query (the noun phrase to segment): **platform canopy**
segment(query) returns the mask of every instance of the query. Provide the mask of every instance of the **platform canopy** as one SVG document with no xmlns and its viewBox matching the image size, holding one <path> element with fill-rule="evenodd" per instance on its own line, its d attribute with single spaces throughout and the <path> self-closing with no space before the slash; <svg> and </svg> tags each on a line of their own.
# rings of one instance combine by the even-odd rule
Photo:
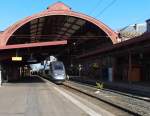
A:
<svg viewBox="0 0 150 116">
<path fill-rule="evenodd" d="M 101 22 L 91 17 L 84 14 L 72 11 L 70 7 L 61 2 L 58 2 L 50 6 L 45 10 L 37 14 L 28 17 L 17 22 L 13 25 L 8 28 L 2 33 L 0 35 L 0 50 L 5 52 L 4 54 L 8 52 L 11 56 L 12 54 L 16 54 L 16 51 L 20 51 L 20 55 L 31 55 L 29 54 L 34 52 L 36 56 L 40 54 L 44 54 L 45 52 L 44 51 L 49 54 L 61 54 L 61 55 L 67 52 L 68 52 L 68 48 L 71 51 L 74 45 L 76 50 L 76 51 L 94 49 L 97 47 L 109 46 L 114 44 L 117 43 L 117 34 L 107 26 Z M 16 50 L 16 49 L 20 49 L 21 50 Z M 25 51 L 25 54 L 24 53 L 23 51 Z"/>
</svg>

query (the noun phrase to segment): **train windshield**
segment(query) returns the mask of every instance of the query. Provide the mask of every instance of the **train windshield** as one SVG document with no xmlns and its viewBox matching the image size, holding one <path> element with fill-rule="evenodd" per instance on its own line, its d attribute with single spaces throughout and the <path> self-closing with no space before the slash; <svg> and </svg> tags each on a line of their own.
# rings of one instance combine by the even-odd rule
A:
<svg viewBox="0 0 150 116">
<path fill-rule="evenodd" d="M 63 65 L 59 65 L 61 64 L 57 65 L 59 64 L 55 65 L 54 64 L 54 69 L 57 70 L 63 70 Z"/>
</svg>

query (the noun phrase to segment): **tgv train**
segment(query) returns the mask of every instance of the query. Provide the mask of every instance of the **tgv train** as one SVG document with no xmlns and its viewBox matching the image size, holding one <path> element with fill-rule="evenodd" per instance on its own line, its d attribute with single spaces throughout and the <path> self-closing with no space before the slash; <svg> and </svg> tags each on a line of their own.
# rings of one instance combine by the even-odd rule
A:
<svg viewBox="0 0 150 116">
<path fill-rule="evenodd" d="M 59 61 L 54 61 L 52 62 L 41 71 L 40 70 L 40 75 L 42 72 L 42 76 L 44 76 L 44 77 L 49 79 L 56 83 L 60 84 L 61 83 L 65 81 L 66 79 L 66 73 L 65 68 L 63 62 Z"/>
</svg>

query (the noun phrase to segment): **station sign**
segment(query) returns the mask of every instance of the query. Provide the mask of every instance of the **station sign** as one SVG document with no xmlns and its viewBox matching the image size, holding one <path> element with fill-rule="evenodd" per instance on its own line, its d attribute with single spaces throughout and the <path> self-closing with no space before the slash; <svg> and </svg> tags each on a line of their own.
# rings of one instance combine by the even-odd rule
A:
<svg viewBox="0 0 150 116">
<path fill-rule="evenodd" d="M 12 61 L 22 61 L 22 57 L 12 57 Z"/>
</svg>

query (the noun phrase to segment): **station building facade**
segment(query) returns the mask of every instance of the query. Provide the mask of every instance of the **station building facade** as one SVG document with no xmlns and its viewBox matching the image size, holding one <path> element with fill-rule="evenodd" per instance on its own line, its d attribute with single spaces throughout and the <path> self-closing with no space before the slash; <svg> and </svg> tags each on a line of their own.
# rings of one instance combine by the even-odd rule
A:
<svg viewBox="0 0 150 116">
<path fill-rule="evenodd" d="M 118 32 L 118 34 L 120 41 L 117 43 L 113 45 L 98 49 L 95 49 L 95 51 L 90 51 L 87 53 L 82 53 L 84 54 L 77 57 L 80 62 L 82 66 L 82 73 L 83 79 L 86 79 L 104 82 L 112 82 L 133 83 L 140 83 L 148 85 L 150 84 L 150 63 L 149 59 L 150 59 L 149 53 L 150 47 L 149 42 L 150 42 L 149 21 L 147 19 L 146 23 L 138 24 L 131 25 L 122 29 Z"/>
</svg>

